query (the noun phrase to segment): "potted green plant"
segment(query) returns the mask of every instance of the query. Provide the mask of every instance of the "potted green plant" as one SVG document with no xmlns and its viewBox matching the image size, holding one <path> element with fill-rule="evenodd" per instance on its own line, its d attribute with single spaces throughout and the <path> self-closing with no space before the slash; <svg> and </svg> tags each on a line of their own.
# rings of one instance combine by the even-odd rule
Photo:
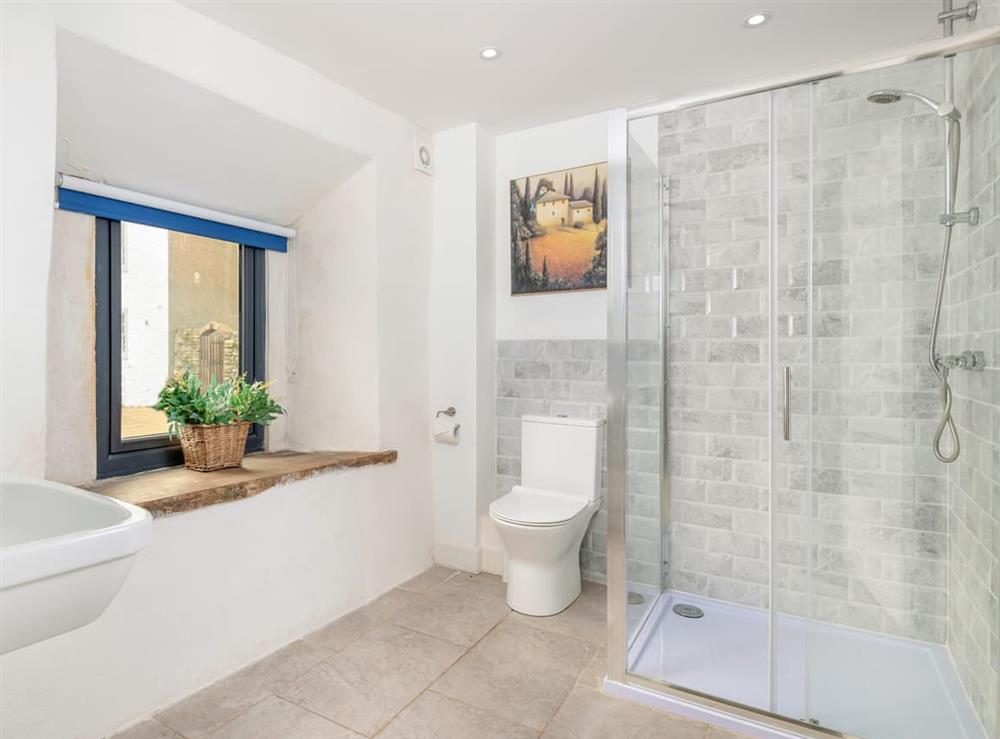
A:
<svg viewBox="0 0 1000 739">
<path fill-rule="evenodd" d="M 190 469 L 204 471 L 241 466 L 244 455 L 246 439 L 252 424 L 267 425 L 285 410 L 269 395 L 269 383 L 259 382 L 248 383 L 244 375 L 236 376 L 227 381 L 203 383 L 193 371 L 189 370 L 168 381 L 161 391 L 155 408 L 166 414 L 170 436 L 179 436 L 186 466 Z"/>
</svg>

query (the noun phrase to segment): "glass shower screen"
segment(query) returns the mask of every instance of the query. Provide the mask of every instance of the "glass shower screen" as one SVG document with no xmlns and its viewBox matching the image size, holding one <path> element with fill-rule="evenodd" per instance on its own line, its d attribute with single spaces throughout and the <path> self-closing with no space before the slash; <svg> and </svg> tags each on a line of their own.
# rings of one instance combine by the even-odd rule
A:
<svg viewBox="0 0 1000 739">
<path fill-rule="evenodd" d="M 937 354 L 960 357 L 963 351 L 984 351 L 986 370 L 951 369 L 952 410 L 963 447 L 957 463 L 936 459 L 932 444 L 942 411 L 941 375 L 929 363 L 928 349 L 943 254 L 947 117 L 916 95 L 885 96 L 884 91 L 912 91 L 932 102 L 946 100 L 944 60 L 932 59 L 667 112 L 629 122 L 629 226 L 626 546 L 630 599 L 628 670 L 646 678 L 852 736 L 874 739 L 982 739 L 996 736 L 1000 511 L 1000 343 L 1000 221 L 998 214 L 1000 55 L 995 44 L 956 57 L 953 102 L 963 118 L 956 211 L 978 207 L 979 222 L 954 225 Z"/>
</svg>

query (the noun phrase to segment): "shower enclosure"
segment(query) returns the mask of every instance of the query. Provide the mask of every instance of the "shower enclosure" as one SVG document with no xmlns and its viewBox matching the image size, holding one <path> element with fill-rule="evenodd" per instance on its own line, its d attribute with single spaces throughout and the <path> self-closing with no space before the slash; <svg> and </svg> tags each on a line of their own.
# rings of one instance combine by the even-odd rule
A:
<svg viewBox="0 0 1000 739">
<path fill-rule="evenodd" d="M 609 324 L 609 688 L 762 736 L 852 736 L 870 739 L 993 739 L 997 738 L 1000 652 L 1000 39 L 995 27 L 956 42 L 935 42 L 899 61 L 690 102 L 619 113 L 612 135 Z M 650 552 L 660 553 L 660 589 L 648 588 Z"/>
</svg>

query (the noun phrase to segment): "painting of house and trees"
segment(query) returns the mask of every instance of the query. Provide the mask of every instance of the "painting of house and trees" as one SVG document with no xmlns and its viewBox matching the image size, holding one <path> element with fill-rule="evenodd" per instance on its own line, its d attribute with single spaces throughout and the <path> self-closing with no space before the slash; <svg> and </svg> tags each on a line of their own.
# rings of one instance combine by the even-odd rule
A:
<svg viewBox="0 0 1000 739">
<path fill-rule="evenodd" d="M 601 163 L 511 180 L 510 187 L 511 291 L 512 295 L 590 289 L 604 289 L 607 285 L 606 229 L 607 225 L 607 164 Z"/>
</svg>

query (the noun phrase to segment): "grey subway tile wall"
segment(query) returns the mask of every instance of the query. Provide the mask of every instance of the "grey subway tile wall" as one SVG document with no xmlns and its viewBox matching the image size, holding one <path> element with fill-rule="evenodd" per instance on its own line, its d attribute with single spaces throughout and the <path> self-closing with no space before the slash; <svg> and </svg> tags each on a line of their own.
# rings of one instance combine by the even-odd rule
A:
<svg viewBox="0 0 1000 739">
<path fill-rule="evenodd" d="M 501 340 L 497 348 L 497 496 L 501 495 L 520 482 L 520 420 L 523 415 L 565 415 L 577 417 L 605 417 L 607 389 L 606 372 L 606 342 L 602 340 Z M 630 512 L 629 523 L 631 533 L 627 556 L 630 580 L 651 587 L 659 587 L 659 507 L 650 505 Z M 651 387 L 655 392 L 658 382 L 658 345 L 652 341 L 648 348 L 633 351 L 640 356 L 630 360 L 630 386 L 650 403 L 645 412 L 630 414 L 629 437 L 655 449 L 659 426 L 657 400 L 647 392 Z M 581 572 L 585 579 L 602 582 L 606 580 L 606 449 L 602 459 L 601 484 L 602 504 L 586 533 L 581 550 Z M 658 489 L 658 470 L 649 470 L 649 456 L 638 451 L 628 459 L 630 484 L 654 491 Z"/>
<path fill-rule="evenodd" d="M 1000 681 L 997 674 L 1000 655 L 1000 438 L 1000 101 L 1000 47 L 993 46 L 955 58 L 956 103 L 963 115 L 963 143 L 957 209 L 980 208 L 980 221 L 977 226 L 957 225 L 947 289 L 943 345 L 948 354 L 974 349 L 985 352 L 987 366 L 984 372 L 953 372 L 950 377 L 954 396 L 954 415 L 962 445 L 962 455 L 948 470 L 948 645 L 967 695 L 991 737 L 996 735 Z M 979 24 L 1000 22 L 1000 3 L 992 2 L 982 9 Z"/>
<path fill-rule="evenodd" d="M 754 96 L 660 116 L 660 169 L 666 184 L 665 228 L 669 263 L 668 301 L 669 321 L 667 399 L 667 473 L 669 480 L 669 588 L 761 608 L 767 604 L 769 574 L 767 460 L 768 323 L 767 319 L 768 149 L 768 112 L 766 96 Z"/>
</svg>

